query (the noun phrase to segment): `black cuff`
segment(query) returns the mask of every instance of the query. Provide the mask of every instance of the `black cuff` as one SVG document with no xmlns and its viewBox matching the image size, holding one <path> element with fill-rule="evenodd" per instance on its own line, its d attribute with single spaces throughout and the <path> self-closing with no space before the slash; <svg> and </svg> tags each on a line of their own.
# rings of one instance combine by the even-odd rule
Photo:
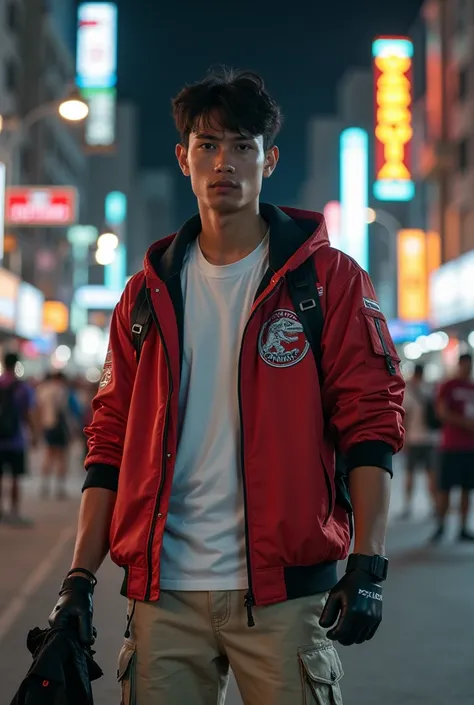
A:
<svg viewBox="0 0 474 705">
<path fill-rule="evenodd" d="M 393 450 L 390 445 L 382 441 L 363 441 L 351 447 L 347 454 L 347 468 L 349 472 L 357 467 L 366 466 L 370 466 L 379 467 L 385 470 L 393 477 Z"/>
<path fill-rule="evenodd" d="M 89 488 L 101 488 L 117 492 L 118 486 L 119 469 L 115 466 L 104 464 L 91 464 L 87 469 L 87 473 L 85 481 L 82 488 L 83 491 Z"/>
</svg>

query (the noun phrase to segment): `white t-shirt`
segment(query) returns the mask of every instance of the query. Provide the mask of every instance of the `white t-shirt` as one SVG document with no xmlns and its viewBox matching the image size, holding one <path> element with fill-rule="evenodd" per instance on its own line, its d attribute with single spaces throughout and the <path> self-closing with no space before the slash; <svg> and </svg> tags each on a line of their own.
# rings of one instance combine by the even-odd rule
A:
<svg viewBox="0 0 474 705">
<path fill-rule="evenodd" d="M 188 249 L 181 276 L 184 305 L 183 365 L 179 399 L 180 415 L 180 434 L 168 517 L 164 536 L 161 560 L 161 588 L 167 590 L 223 590 L 246 589 L 248 585 L 245 546 L 245 533 L 243 487 L 240 458 L 240 425 L 238 395 L 238 367 L 242 337 L 258 287 L 268 267 L 268 235 L 253 252 L 242 260 L 223 266 L 212 265 L 203 256 L 197 239 Z"/>
</svg>

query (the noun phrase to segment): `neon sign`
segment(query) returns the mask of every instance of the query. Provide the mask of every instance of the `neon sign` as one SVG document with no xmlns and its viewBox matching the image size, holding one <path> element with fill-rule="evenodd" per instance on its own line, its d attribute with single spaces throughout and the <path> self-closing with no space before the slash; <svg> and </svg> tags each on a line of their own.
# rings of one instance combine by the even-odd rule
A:
<svg viewBox="0 0 474 705">
<path fill-rule="evenodd" d="M 410 201 L 414 195 L 414 183 L 412 179 L 411 160 L 411 144 L 413 135 L 412 118 L 412 67 L 413 45 L 408 38 L 377 38 L 373 44 L 375 95 L 375 172 L 374 195 L 380 201 Z"/>
<path fill-rule="evenodd" d="M 340 136 L 340 193 L 341 215 L 341 237 L 338 246 L 341 250 L 353 257 L 362 268 L 368 271 L 369 267 L 368 227 L 367 219 L 368 197 L 368 132 L 356 126 L 343 130 Z"/>
</svg>

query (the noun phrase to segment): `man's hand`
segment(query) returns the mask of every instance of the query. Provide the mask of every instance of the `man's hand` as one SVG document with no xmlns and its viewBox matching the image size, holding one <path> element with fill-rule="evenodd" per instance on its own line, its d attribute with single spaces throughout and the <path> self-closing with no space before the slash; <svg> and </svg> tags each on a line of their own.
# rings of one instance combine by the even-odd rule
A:
<svg viewBox="0 0 474 705">
<path fill-rule="evenodd" d="M 330 592 L 319 622 L 323 628 L 333 627 L 327 634 L 328 638 L 346 646 L 363 643 L 373 637 L 382 619 L 382 588 L 378 581 L 368 573 L 362 570 L 352 570 L 343 577 Z"/>
<path fill-rule="evenodd" d="M 89 579 L 76 575 L 65 579 L 59 592 L 60 597 L 49 618 L 49 624 L 51 628 L 59 629 L 64 628 L 73 628 L 77 630 L 81 643 L 86 646 L 91 646 L 95 640 L 95 630 L 92 625 L 93 611 L 93 597 L 94 585 Z"/>
</svg>

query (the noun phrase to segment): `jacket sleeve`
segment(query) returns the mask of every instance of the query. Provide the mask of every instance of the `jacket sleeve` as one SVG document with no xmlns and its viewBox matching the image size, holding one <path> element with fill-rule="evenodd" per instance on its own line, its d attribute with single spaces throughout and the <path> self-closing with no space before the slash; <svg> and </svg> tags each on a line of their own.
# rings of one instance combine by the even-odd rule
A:
<svg viewBox="0 0 474 705">
<path fill-rule="evenodd" d="M 322 365 L 324 377 L 322 396 L 324 411 L 338 440 L 338 445 L 347 460 L 349 470 L 359 466 L 375 466 L 383 468 L 392 474 L 392 456 L 402 448 L 404 436 L 403 422 L 404 412 L 402 405 L 405 383 L 399 368 L 400 359 L 390 335 L 386 320 L 380 310 L 370 278 L 363 270 L 357 268 L 339 289 L 332 291 L 329 285 L 322 341 Z"/>
<path fill-rule="evenodd" d="M 116 491 L 118 484 L 118 477 L 122 458 L 124 441 L 129 409 L 137 366 L 131 338 L 130 327 L 129 284 L 113 313 L 110 330 L 109 344 L 98 391 L 92 403 L 93 415 L 92 422 L 85 430 L 88 440 L 88 453 L 85 463 L 87 474 L 83 489 L 98 487 Z"/>
</svg>

